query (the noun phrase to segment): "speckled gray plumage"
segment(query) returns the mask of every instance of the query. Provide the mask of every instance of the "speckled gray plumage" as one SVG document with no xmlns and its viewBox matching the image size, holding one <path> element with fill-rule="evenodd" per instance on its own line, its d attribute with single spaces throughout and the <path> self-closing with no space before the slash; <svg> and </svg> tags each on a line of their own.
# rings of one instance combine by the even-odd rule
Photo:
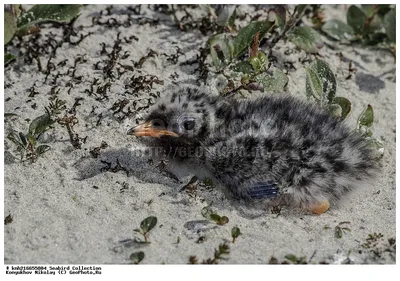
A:
<svg viewBox="0 0 400 281">
<path fill-rule="evenodd" d="M 303 207 L 326 200 L 335 201 L 373 175 L 376 170 L 376 163 L 367 144 L 356 132 L 351 130 L 343 123 L 316 105 L 301 101 L 287 94 L 270 94 L 256 99 L 246 100 L 236 100 L 210 95 L 206 90 L 191 86 L 184 86 L 169 92 L 152 108 L 146 120 L 161 120 L 168 130 L 176 132 L 180 137 L 165 136 L 155 139 L 153 144 L 162 146 L 170 157 L 197 157 L 207 168 L 218 179 L 238 198 L 254 199 L 254 186 L 275 187 L 279 190 L 279 196 L 264 196 L 273 200 L 294 207 Z M 196 125 L 193 130 L 185 131 L 180 124 L 189 117 L 195 120 Z"/>
</svg>

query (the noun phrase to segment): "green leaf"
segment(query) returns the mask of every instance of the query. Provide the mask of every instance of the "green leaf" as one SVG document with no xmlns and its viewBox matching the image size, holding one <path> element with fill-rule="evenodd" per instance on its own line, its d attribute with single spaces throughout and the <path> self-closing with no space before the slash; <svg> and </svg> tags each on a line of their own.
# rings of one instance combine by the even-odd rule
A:
<svg viewBox="0 0 400 281">
<path fill-rule="evenodd" d="M 137 228 L 137 229 L 132 230 L 135 232 L 137 232 L 143 234 L 142 230 Z"/>
<path fill-rule="evenodd" d="M 225 5 L 225 7 L 224 5 L 220 14 L 219 14 L 217 19 L 216 22 L 219 26 L 225 26 L 230 25 L 229 22 L 231 20 L 232 16 L 234 16 L 236 7 L 235 5 Z M 234 20 L 234 18 L 233 17 L 233 22 Z"/>
<path fill-rule="evenodd" d="M 378 32 L 382 32 L 383 22 L 383 17 L 379 16 L 379 10 L 378 5 L 361 5 L 362 12 L 365 14 L 365 19 L 363 29 L 363 40 L 366 36 L 370 36 L 374 34 L 372 33 Z"/>
<path fill-rule="evenodd" d="M 373 15 L 375 8 L 376 5 L 372 4 L 362 4 L 361 7 L 362 10 L 367 17 L 371 17 Z"/>
<path fill-rule="evenodd" d="M 18 28 L 21 29 L 37 24 L 41 22 L 49 21 L 64 22 L 68 22 L 78 15 L 83 5 L 72 5 L 66 4 L 68 5 L 56 4 L 37 4 L 39 5 L 34 5 L 31 9 L 26 12 L 22 14 L 18 20 Z"/>
<path fill-rule="evenodd" d="M 395 9 L 391 9 L 384 17 L 384 28 L 385 26 L 386 33 L 389 39 L 390 40 L 395 43 L 396 41 L 396 11 Z"/>
<path fill-rule="evenodd" d="M 31 34 L 33 34 L 39 31 L 41 29 L 37 26 L 24 26 L 26 27 L 19 28 L 16 33 L 17 36 L 25 36 Z"/>
<path fill-rule="evenodd" d="M 32 146 L 35 146 L 37 142 L 36 138 L 29 133 L 26 135 L 26 136 L 29 142 Z"/>
<path fill-rule="evenodd" d="M 360 126 L 371 127 L 373 123 L 374 118 L 374 114 L 373 109 L 371 105 L 368 105 L 366 109 L 363 111 L 358 120 L 359 127 Z"/>
<path fill-rule="evenodd" d="M 26 136 L 21 132 L 19 132 L 19 137 L 21 141 L 21 143 L 25 146 L 23 147 L 27 147 L 27 145 L 28 145 Z"/>
<path fill-rule="evenodd" d="M 281 17 L 277 16 L 276 15 L 276 20 L 275 20 L 277 28 L 280 34 L 281 34 L 282 30 L 284 29 L 285 23 L 282 19 Z"/>
<path fill-rule="evenodd" d="M 233 50 L 232 57 L 235 58 L 241 55 L 245 52 L 247 51 L 253 40 L 253 39 L 257 32 L 260 32 L 259 40 L 261 40 L 271 27 L 272 27 L 273 23 L 267 21 L 264 21 L 260 22 L 253 22 L 248 25 L 240 30 L 238 34 L 232 43 Z"/>
<path fill-rule="evenodd" d="M 338 117 L 338 118 L 342 116 L 342 109 L 340 105 L 336 104 L 328 104 L 327 107 L 328 111 L 330 112 L 332 116 L 337 117 Z"/>
<path fill-rule="evenodd" d="M 239 235 L 241 235 L 240 229 L 237 227 L 233 227 L 231 231 L 232 238 L 236 239 Z"/>
<path fill-rule="evenodd" d="M 336 88 L 337 88 L 335 76 L 330 67 L 326 62 L 318 59 L 317 59 L 311 63 L 309 67 L 317 74 L 319 79 L 322 84 L 322 97 L 323 101 L 328 101 L 328 103 L 331 103 L 336 94 Z"/>
<path fill-rule="evenodd" d="M 342 238 L 343 234 L 343 233 L 342 229 L 338 226 L 336 226 L 335 229 L 335 237 L 339 239 Z"/>
<path fill-rule="evenodd" d="M 313 28 L 306 26 L 301 26 L 299 27 L 295 27 L 292 31 L 292 32 L 288 34 L 288 39 L 298 47 L 309 53 L 316 53 L 320 50 L 319 49 L 323 47 L 323 44 L 322 39 L 318 32 L 313 29 Z"/>
<path fill-rule="evenodd" d="M 207 207 L 204 207 L 201 211 L 202 216 L 207 219 L 211 220 L 211 215 L 215 213 L 214 212 L 211 208 L 210 206 L 205 206 Z"/>
<path fill-rule="evenodd" d="M 289 255 L 285 255 L 285 258 L 288 260 L 294 262 L 292 263 L 297 263 L 297 259 L 298 260 L 296 256 L 292 254 L 287 254 Z"/>
<path fill-rule="evenodd" d="M 245 75 L 242 75 L 241 79 L 241 83 L 242 85 L 246 85 L 250 84 L 251 80 L 250 81 L 250 76 L 247 74 L 243 74 Z"/>
<path fill-rule="evenodd" d="M 228 26 L 230 27 L 234 27 L 235 19 L 236 21 L 236 9 L 235 9 L 228 21 Z"/>
<path fill-rule="evenodd" d="M 18 147 L 22 149 L 26 149 L 26 145 L 25 145 L 19 141 L 17 139 L 17 135 L 16 137 L 15 133 L 12 132 L 7 135 L 7 139 L 8 139 L 18 146 Z"/>
<path fill-rule="evenodd" d="M 211 58 L 215 67 L 218 68 L 222 67 L 228 64 L 231 60 L 231 51 L 228 44 L 228 39 L 227 39 L 225 34 L 219 34 L 212 36 L 209 41 Z"/>
<path fill-rule="evenodd" d="M 150 216 L 142 221 L 140 225 L 141 230 L 145 233 L 148 233 L 157 223 L 157 218 L 153 216 Z"/>
<path fill-rule="evenodd" d="M 366 15 L 364 13 L 361 9 L 354 5 L 351 5 L 348 10 L 347 13 L 347 23 L 352 27 L 356 34 L 362 34 L 364 30 L 364 25 L 367 19 Z"/>
<path fill-rule="evenodd" d="M 20 15 L 22 10 L 22 5 L 20 4 L 14 4 L 14 13 L 17 19 Z"/>
<path fill-rule="evenodd" d="M 8 53 L 4 55 L 4 65 L 6 65 L 15 59 L 16 59 L 16 56 L 12 54 Z"/>
<path fill-rule="evenodd" d="M 273 93 L 274 92 L 283 92 L 285 87 L 286 86 L 288 82 L 288 78 L 286 74 L 285 74 L 281 71 L 277 69 L 275 69 L 272 75 L 270 75 L 266 73 L 261 74 L 255 77 L 254 80 L 261 84 L 263 87 L 265 92 Z"/>
<path fill-rule="evenodd" d="M 388 38 L 387 34 L 386 34 L 382 32 L 375 32 L 373 33 L 369 33 L 364 35 L 363 40 L 363 44 L 371 46 L 382 44 L 382 43 L 385 44 Z"/>
<path fill-rule="evenodd" d="M 249 61 L 241 61 L 237 63 L 232 65 L 231 68 L 233 70 L 236 72 L 241 72 L 245 74 L 251 74 L 253 72 L 253 68 Z"/>
<path fill-rule="evenodd" d="M 334 97 L 333 102 L 335 104 L 339 105 L 341 108 L 341 119 L 343 120 L 347 117 L 351 110 L 351 102 L 347 99 L 343 97 Z"/>
<path fill-rule="evenodd" d="M 36 152 L 38 155 L 42 154 L 46 152 L 50 149 L 50 146 L 46 145 L 41 145 L 36 148 Z"/>
<path fill-rule="evenodd" d="M 322 98 L 323 91 L 322 84 L 316 72 L 310 68 L 306 67 L 305 66 L 306 74 L 306 94 L 313 97 L 317 100 L 320 101 Z"/>
<path fill-rule="evenodd" d="M 280 31 L 281 32 L 282 32 L 286 23 L 287 14 L 286 7 L 283 5 L 278 5 L 274 10 L 276 17 L 276 22 L 275 22 L 278 27 L 279 27 Z"/>
<path fill-rule="evenodd" d="M 389 4 L 380 4 L 376 5 L 377 7 L 377 14 L 382 17 L 384 17 L 391 9 L 391 5 Z"/>
<path fill-rule="evenodd" d="M 226 216 L 222 216 L 217 223 L 219 225 L 224 225 L 228 223 L 229 222 L 229 218 Z"/>
<path fill-rule="evenodd" d="M 297 11 L 297 19 L 298 17 L 298 16 L 302 14 L 308 5 L 309 4 L 298 4 L 300 5 L 296 5 L 294 12 L 295 14 Z"/>
<path fill-rule="evenodd" d="M 221 218 L 218 214 L 214 213 L 213 213 L 211 214 L 210 215 L 210 219 L 213 221 L 218 223 L 221 219 Z"/>
<path fill-rule="evenodd" d="M 325 22 L 325 23 L 321 28 L 323 32 L 324 32 L 331 37 L 337 40 L 343 41 L 347 41 L 354 40 L 355 38 L 354 31 L 352 27 L 346 24 L 339 20 L 335 19 Z"/>
<path fill-rule="evenodd" d="M 372 136 L 373 135 L 372 131 L 367 128 L 369 127 L 363 126 L 359 126 L 359 131 L 364 138 L 367 138 Z"/>
<path fill-rule="evenodd" d="M 29 133 L 33 135 L 37 135 L 44 132 L 48 127 L 52 125 L 55 121 L 51 119 L 50 115 L 46 114 L 44 114 L 32 120 L 29 126 Z"/>
<path fill-rule="evenodd" d="M 17 19 L 14 12 L 14 5 L 5 5 L 4 14 L 4 45 L 11 41 L 17 29 Z"/>
<path fill-rule="evenodd" d="M 266 55 L 261 51 L 259 51 L 256 57 L 250 57 L 249 61 L 253 68 L 255 72 L 256 73 L 266 72 L 268 64 L 268 59 Z"/>
<path fill-rule="evenodd" d="M 133 264 L 138 264 L 143 260 L 145 256 L 144 252 L 140 251 L 139 252 L 135 252 L 130 255 L 130 260 L 131 260 Z"/>
<path fill-rule="evenodd" d="M 384 153 L 384 147 L 383 143 L 379 140 L 372 137 L 368 137 L 365 139 L 370 147 L 373 148 L 373 159 L 375 159 L 377 160 L 383 157 Z"/>
</svg>

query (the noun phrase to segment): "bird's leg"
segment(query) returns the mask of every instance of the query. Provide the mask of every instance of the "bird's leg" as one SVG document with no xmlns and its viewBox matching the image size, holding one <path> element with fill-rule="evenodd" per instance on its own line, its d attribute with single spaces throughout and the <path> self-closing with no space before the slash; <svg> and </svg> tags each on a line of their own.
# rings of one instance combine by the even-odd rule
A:
<svg viewBox="0 0 400 281">
<path fill-rule="evenodd" d="M 330 205 L 329 201 L 325 200 L 320 202 L 304 205 L 300 203 L 296 203 L 296 202 L 292 196 L 292 194 L 283 193 L 271 202 L 271 206 L 275 207 L 284 206 L 297 206 L 308 211 L 310 211 L 315 214 L 319 215 L 325 212 L 329 209 Z"/>
<path fill-rule="evenodd" d="M 241 145 L 234 139 L 227 139 L 229 140 L 217 142 L 206 150 L 206 162 L 211 165 L 212 170 L 219 179 L 224 184 L 237 196 L 244 199 L 271 199 L 275 205 L 286 205 L 290 207 L 300 207 L 316 214 L 321 214 L 325 212 L 329 209 L 330 205 L 329 201 L 323 198 L 310 204 L 308 200 L 301 194 L 297 197 L 292 194 L 279 194 L 279 182 L 273 181 L 277 174 L 284 174 L 288 168 L 284 165 L 280 165 L 280 162 L 287 161 L 284 157 L 278 158 L 282 161 L 275 161 L 271 164 L 270 154 L 266 153 L 262 154 L 263 150 L 256 145 L 249 142 L 245 145 L 243 140 Z M 259 179 L 261 174 L 264 178 L 262 181 L 258 180 L 253 180 L 253 176 Z M 268 163 L 270 164 L 271 168 L 266 168 Z"/>
<path fill-rule="evenodd" d="M 325 212 L 329 209 L 330 205 L 329 201 L 327 200 L 324 201 L 308 205 L 307 208 L 307 209 L 315 214 L 321 214 Z"/>
</svg>

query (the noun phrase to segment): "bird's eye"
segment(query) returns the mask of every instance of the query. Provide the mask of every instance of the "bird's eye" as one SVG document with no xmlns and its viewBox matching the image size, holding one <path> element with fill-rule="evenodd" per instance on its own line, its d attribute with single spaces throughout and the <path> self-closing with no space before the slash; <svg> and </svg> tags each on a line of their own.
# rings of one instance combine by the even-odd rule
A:
<svg viewBox="0 0 400 281">
<path fill-rule="evenodd" d="M 155 119 L 154 121 L 153 119 L 151 123 L 153 127 L 157 128 L 161 128 L 165 127 L 165 125 L 163 121 L 158 119 Z"/>
<path fill-rule="evenodd" d="M 188 130 L 193 130 L 195 126 L 195 121 L 192 119 L 187 119 L 183 121 L 182 125 L 185 130 L 190 131 Z"/>
</svg>

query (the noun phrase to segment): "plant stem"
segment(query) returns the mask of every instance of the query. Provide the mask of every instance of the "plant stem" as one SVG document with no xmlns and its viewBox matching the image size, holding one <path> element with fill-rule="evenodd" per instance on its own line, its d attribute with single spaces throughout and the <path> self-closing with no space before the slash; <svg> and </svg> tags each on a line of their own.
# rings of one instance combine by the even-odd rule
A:
<svg viewBox="0 0 400 281">
<path fill-rule="evenodd" d="M 31 154 L 31 163 L 34 163 L 36 159 L 36 152 L 35 152 L 33 144 L 30 141 L 29 144 L 28 148 Z"/>
<path fill-rule="evenodd" d="M 269 46 L 270 50 L 271 49 L 276 45 L 278 41 L 282 39 L 286 34 L 288 32 L 295 26 L 297 25 L 304 13 L 304 11 L 303 10 L 301 14 L 297 14 L 295 17 L 294 15 L 296 11 L 295 9 L 293 16 L 293 18 L 286 24 L 284 29 L 281 34 L 280 34 L 274 38 Z"/>
</svg>

